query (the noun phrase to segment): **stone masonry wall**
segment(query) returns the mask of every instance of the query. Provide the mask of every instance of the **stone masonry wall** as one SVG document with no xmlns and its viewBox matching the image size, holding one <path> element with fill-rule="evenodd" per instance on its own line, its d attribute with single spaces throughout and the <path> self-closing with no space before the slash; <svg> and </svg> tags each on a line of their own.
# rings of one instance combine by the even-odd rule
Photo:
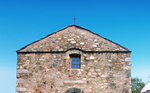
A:
<svg viewBox="0 0 150 93">
<path fill-rule="evenodd" d="M 91 32 L 84 29 L 82 29 L 78 27 L 74 26 L 70 26 L 60 31 L 48 36 L 43 39 L 42 39 L 39 41 L 35 42 L 30 45 L 25 47 L 26 48 L 21 49 L 20 52 L 29 51 L 65 51 L 71 48 L 76 48 L 88 51 L 130 51 L 126 49 L 101 37 Z"/>
<path fill-rule="evenodd" d="M 64 93 L 70 88 L 77 88 L 81 89 L 85 93 L 131 93 L 130 70 L 130 53 L 82 53 L 81 51 L 77 50 L 71 50 L 65 53 L 50 53 L 28 54 L 19 54 L 18 56 L 17 77 L 17 93 Z M 72 69 L 71 66 L 71 59 L 69 55 L 72 53 L 76 53 L 81 54 L 81 69 Z"/>
<path fill-rule="evenodd" d="M 76 88 L 80 89 L 85 93 L 131 93 L 131 79 L 130 56 L 130 51 L 127 49 L 113 42 L 95 34 L 87 30 L 77 26 L 70 26 L 60 31 L 48 36 L 25 47 L 18 51 L 17 50 L 18 55 L 17 70 L 17 84 L 16 93 L 65 93 L 68 89 L 72 88 Z M 81 55 L 81 69 L 71 69 L 71 59 L 69 55 L 75 53 Z"/>
</svg>

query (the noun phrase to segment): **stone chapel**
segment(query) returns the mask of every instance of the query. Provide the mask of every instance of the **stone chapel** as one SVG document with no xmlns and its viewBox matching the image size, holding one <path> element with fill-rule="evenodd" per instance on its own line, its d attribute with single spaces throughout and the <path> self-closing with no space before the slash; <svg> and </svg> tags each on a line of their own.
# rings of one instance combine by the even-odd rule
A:
<svg viewBox="0 0 150 93">
<path fill-rule="evenodd" d="M 47 36 L 24 47 L 17 51 L 17 78 L 16 93 L 131 93 L 131 72 L 130 55 L 131 51 L 124 47 L 114 42 L 84 28 L 76 25 L 71 25 Z"/>
</svg>

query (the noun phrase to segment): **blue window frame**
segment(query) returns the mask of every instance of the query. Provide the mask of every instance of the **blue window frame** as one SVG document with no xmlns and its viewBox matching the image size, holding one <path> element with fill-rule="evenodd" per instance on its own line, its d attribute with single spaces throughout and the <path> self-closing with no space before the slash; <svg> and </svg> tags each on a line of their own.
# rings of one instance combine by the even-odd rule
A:
<svg viewBox="0 0 150 93">
<path fill-rule="evenodd" d="M 74 54 L 73 54 L 70 56 L 72 59 L 71 67 L 74 69 L 80 69 L 80 55 Z"/>
</svg>

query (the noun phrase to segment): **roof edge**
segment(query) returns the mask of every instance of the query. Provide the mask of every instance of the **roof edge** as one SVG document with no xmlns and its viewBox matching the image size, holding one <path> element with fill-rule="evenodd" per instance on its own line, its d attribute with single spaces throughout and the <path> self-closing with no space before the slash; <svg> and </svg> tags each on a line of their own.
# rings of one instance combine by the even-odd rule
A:
<svg viewBox="0 0 150 93">
<path fill-rule="evenodd" d="M 126 48 L 119 44 L 108 39 L 104 37 L 103 37 L 100 35 L 96 33 L 92 32 L 92 31 L 82 27 L 75 25 L 71 25 L 74 26 L 75 26 L 82 29 L 89 31 L 91 33 L 96 35 L 100 37 L 113 43 L 114 44 L 115 44 L 119 46 L 128 51 L 131 51 L 127 48 Z"/>
<path fill-rule="evenodd" d="M 71 49 L 67 49 L 66 51 L 21 51 L 23 52 L 16 51 L 18 55 L 19 54 L 24 54 L 31 53 L 29 54 L 34 53 L 65 53 L 70 50 L 78 50 L 83 52 L 84 53 L 131 53 L 131 51 L 88 51 L 77 48 L 69 48 Z"/>
<path fill-rule="evenodd" d="M 76 25 L 70 25 L 66 27 L 57 31 L 50 34 L 42 38 L 31 43 L 23 47 L 16 51 L 18 52 L 24 49 L 30 45 L 35 43 L 48 37 L 54 34 L 63 30 L 67 29 L 69 27 L 74 26 Z"/>
<path fill-rule="evenodd" d="M 112 41 L 99 35 L 99 34 L 93 32 L 85 28 L 75 25 L 70 25 L 66 27 L 57 31 L 46 36 L 42 38 L 31 43 L 16 51 L 17 52 L 19 52 L 24 49 L 30 45 L 35 43 L 48 37 L 56 33 L 64 30 L 68 28 L 69 27 L 70 27 L 74 26 L 78 28 L 83 29 L 90 32 L 91 33 L 96 35 L 108 41 L 112 42 L 112 43 L 117 45 L 121 47 L 127 51 L 131 51 L 129 49 L 124 47 L 119 44 Z"/>
</svg>

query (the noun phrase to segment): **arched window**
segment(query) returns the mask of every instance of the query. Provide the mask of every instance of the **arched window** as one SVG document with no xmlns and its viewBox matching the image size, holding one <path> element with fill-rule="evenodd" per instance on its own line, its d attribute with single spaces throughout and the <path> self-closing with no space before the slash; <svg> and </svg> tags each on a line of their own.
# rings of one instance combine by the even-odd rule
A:
<svg viewBox="0 0 150 93">
<path fill-rule="evenodd" d="M 68 89 L 65 93 L 84 93 L 84 92 L 77 88 L 70 88 L 72 89 Z"/>
<path fill-rule="evenodd" d="M 72 60 L 71 65 L 72 68 L 75 69 L 80 69 L 81 65 L 80 59 L 80 55 L 78 54 L 70 54 L 71 60 Z"/>
</svg>

